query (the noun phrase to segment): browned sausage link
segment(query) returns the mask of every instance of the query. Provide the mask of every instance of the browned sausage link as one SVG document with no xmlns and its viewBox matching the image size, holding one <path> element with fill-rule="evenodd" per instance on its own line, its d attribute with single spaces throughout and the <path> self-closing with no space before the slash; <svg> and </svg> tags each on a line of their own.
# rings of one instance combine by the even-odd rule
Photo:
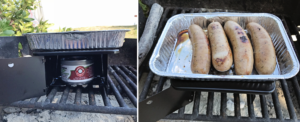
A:
<svg viewBox="0 0 300 122">
<path fill-rule="evenodd" d="M 204 32 L 200 26 L 194 24 L 189 27 L 188 31 L 192 45 L 193 52 L 192 56 L 191 69 L 193 73 L 206 74 L 208 74 L 210 69 L 211 61 L 211 54 L 209 42 Z"/>
<path fill-rule="evenodd" d="M 254 60 L 253 59 L 253 51 L 252 46 L 249 39 L 247 35 L 240 25 L 233 21 L 227 21 L 224 26 L 224 29 L 227 36 L 228 36 L 233 48 L 234 59 L 235 73 L 238 75 L 249 75 L 252 73 Z"/>
<path fill-rule="evenodd" d="M 271 38 L 268 33 L 262 26 L 257 23 L 253 22 L 252 22 L 248 24 L 247 25 L 246 27 L 249 32 L 251 36 L 252 42 L 254 49 L 255 68 L 259 74 L 271 74 L 274 72 L 276 65 L 276 54 L 274 46 L 272 41 Z"/>
<path fill-rule="evenodd" d="M 231 48 L 230 47 L 226 36 L 222 26 L 219 22 L 212 22 L 208 27 L 208 35 L 211 46 L 212 54 L 212 63 L 215 69 L 221 72 L 223 72 L 229 70 L 232 65 L 233 61 Z"/>
</svg>

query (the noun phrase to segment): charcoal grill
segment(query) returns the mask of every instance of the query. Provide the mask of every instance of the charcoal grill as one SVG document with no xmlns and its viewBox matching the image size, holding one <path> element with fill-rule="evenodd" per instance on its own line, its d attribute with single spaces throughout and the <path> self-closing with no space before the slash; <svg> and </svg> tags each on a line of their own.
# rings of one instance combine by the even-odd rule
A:
<svg viewBox="0 0 300 122">
<path fill-rule="evenodd" d="M 300 92 L 298 80 L 299 78 L 299 74 L 290 79 L 280 80 L 281 88 L 283 92 L 290 119 L 284 119 L 281 109 L 281 105 L 279 102 L 277 91 L 275 88 L 273 93 L 267 93 L 261 94 L 257 93 L 234 90 L 230 93 L 234 93 L 234 116 L 226 115 L 227 102 L 227 92 L 221 91 L 221 96 L 220 107 L 220 115 L 212 115 L 213 107 L 214 93 L 220 91 L 206 90 L 198 90 L 182 91 L 172 85 L 172 79 L 171 82 L 171 86 L 165 90 L 162 90 L 167 78 L 163 77 L 159 78 L 158 83 L 152 79 L 157 76 L 151 72 L 148 66 L 149 59 L 155 46 L 152 46 L 148 56 L 139 69 L 139 77 L 140 81 L 144 80 L 145 81 L 144 85 L 140 88 L 139 107 L 140 110 L 139 115 L 140 122 L 143 118 L 147 118 L 146 121 L 155 121 L 160 119 L 175 120 L 186 120 L 209 121 L 283 121 L 299 121 L 297 114 L 294 109 L 294 105 L 300 104 Z M 192 13 L 215 12 L 268 12 L 277 15 L 282 21 L 291 40 L 293 40 L 291 36 L 295 35 L 297 39 L 300 39 L 299 31 L 299 27 L 297 27 L 289 16 L 296 15 L 295 12 L 289 13 L 287 17 L 287 11 L 282 11 L 282 8 L 269 11 L 266 9 L 260 10 L 256 10 L 252 8 L 246 8 L 245 2 L 227 1 L 222 1 L 220 5 L 212 4 L 215 2 L 209 1 L 194 1 L 190 2 L 184 1 L 176 1 L 143 0 L 146 4 L 150 5 L 156 2 L 160 3 L 164 8 L 164 12 L 162 16 L 158 27 L 154 44 L 156 43 L 168 19 L 174 15 L 181 13 Z M 248 117 L 241 116 L 240 103 L 240 93 L 246 93 L 247 95 Z M 206 114 L 199 114 L 200 96 L 203 91 L 208 91 Z M 271 94 L 275 110 L 276 118 L 270 118 L 267 107 L 266 98 L 268 94 Z M 256 117 L 254 111 L 253 100 L 257 94 L 259 95 L 260 100 L 262 117 Z M 186 104 L 193 102 L 193 108 L 192 113 L 185 113 Z M 299 45 L 298 40 L 292 43 L 299 60 Z M 157 107 L 157 111 L 147 111 L 147 105 L 152 105 L 151 107 Z M 228 9 L 208 9 L 211 5 L 212 8 L 227 8 Z M 153 86 L 157 86 L 154 92 L 150 92 Z M 298 18 L 293 16 L 293 20 L 297 20 L 298 24 L 300 23 Z M 296 103 L 292 101 L 295 96 L 298 102 Z M 148 73 L 146 78 L 142 77 L 144 73 Z M 268 6 L 276 6 L 275 2 L 274 4 L 265 5 Z M 254 1 L 252 2 L 258 4 L 260 2 Z M 150 116 L 148 117 L 143 116 L 143 114 Z M 294 8 L 288 8 L 289 11 Z M 173 113 L 176 109 L 178 112 Z M 233 10 L 228 10 L 229 7 Z M 197 9 L 193 7 L 197 6 Z M 286 13 L 284 14 L 278 14 L 280 13 Z M 142 114 L 141 111 L 145 112 Z M 286 2 L 283 6 L 287 4 Z"/>
<path fill-rule="evenodd" d="M 125 39 L 125 42 L 122 48 L 102 49 L 85 50 L 51 51 L 35 51 L 29 50 L 27 39 L 24 37 L 1 37 L 1 57 L 0 61 L 1 65 L 1 76 L 0 87 L 1 91 L 0 96 L 0 106 L 8 106 L 24 108 L 29 108 L 55 110 L 87 112 L 113 114 L 132 115 L 136 115 L 137 111 L 136 92 L 137 92 L 136 83 L 136 69 L 134 68 L 136 65 L 136 53 L 136 39 Z M 95 78 L 87 85 L 80 85 L 72 86 L 62 81 L 60 77 L 60 58 L 67 56 L 75 56 L 89 56 L 94 58 L 94 72 Z M 19 41 L 22 44 L 23 48 L 21 52 L 23 56 L 30 55 L 34 55 L 31 57 L 26 57 L 18 58 L 18 45 Z M 118 107 L 111 104 L 110 97 L 115 97 L 118 103 Z M 73 103 L 67 102 L 71 94 L 75 94 L 75 98 Z M 96 98 L 97 95 L 101 96 L 103 104 L 97 103 Z M 60 92 L 62 94 L 59 100 L 54 100 L 55 96 Z M 83 95 L 88 95 L 88 101 L 83 101 Z M 46 95 L 46 99 L 42 101 L 42 95 Z M 127 97 L 130 101 L 126 101 Z M 8 66 L 12 64 L 12 67 Z M 127 57 L 121 56 L 126 55 Z M 0 113 L 1 116 L 2 109 Z"/>
</svg>

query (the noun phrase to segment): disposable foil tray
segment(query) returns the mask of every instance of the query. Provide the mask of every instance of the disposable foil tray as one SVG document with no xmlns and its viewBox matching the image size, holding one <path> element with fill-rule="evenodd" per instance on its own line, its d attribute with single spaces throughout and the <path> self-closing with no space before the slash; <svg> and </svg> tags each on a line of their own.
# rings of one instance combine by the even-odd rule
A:
<svg viewBox="0 0 300 122">
<path fill-rule="evenodd" d="M 286 79 L 290 78 L 294 76 L 298 73 L 299 69 L 299 63 L 285 29 L 280 19 L 274 15 L 266 13 L 196 13 L 192 14 L 179 14 L 174 16 L 168 20 L 155 48 L 151 57 L 149 64 L 152 71 L 156 74 L 162 76 L 173 78 L 208 81 L 214 80 L 215 81 L 268 81 L 268 80 L 272 81 L 278 79 Z M 218 21 L 223 24 L 228 20 L 236 21 L 245 31 L 248 35 L 251 41 L 251 37 L 246 29 L 246 24 L 249 22 L 256 22 L 263 26 L 269 34 L 272 40 L 275 47 L 276 53 L 276 60 L 277 62 L 275 71 L 270 75 L 259 75 L 253 65 L 253 71 L 251 75 L 236 75 L 234 71 L 234 62 L 229 71 L 224 72 L 220 72 L 215 69 L 212 64 L 209 74 L 195 74 L 191 72 L 192 47 L 187 31 L 186 31 L 191 24 L 197 24 L 201 26 L 206 34 L 207 30 L 207 26 L 213 21 Z M 177 39 L 179 34 L 185 33 L 186 35 L 182 38 L 187 38 L 187 40 L 179 43 Z"/>
<path fill-rule="evenodd" d="M 130 30 L 125 29 L 123 30 L 112 30 L 90 31 L 72 31 L 68 32 L 50 33 L 34 33 L 24 34 L 27 38 L 29 45 L 32 50 L 64 50 L 85 49 L 89 49 L 110 48 L 119 48 L 123 46 L 125 34 L 125 33 Z"/>
</svg>

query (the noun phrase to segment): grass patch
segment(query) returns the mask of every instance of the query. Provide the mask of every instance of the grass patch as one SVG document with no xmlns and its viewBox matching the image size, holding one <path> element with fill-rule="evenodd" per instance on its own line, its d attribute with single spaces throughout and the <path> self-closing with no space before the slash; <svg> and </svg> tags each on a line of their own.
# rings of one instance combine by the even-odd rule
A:
<svg viewBox="0 0 300 122">
<path fill-rule="evenodd" d="M 125 38 L 137 38 L 137 26 L 135 25 L 131 25 L 133 26 L 100 26 L 84 27 L 76 28 L 72 28 L 72 30 L 86 31 L 90 31 L 105 30 L 111 30 L 124 29 L 128 29 L 131 31 L 126 32 Z M 59 32 L 59 30 L 57 29 L 53 30 L 48 30 L 48 32 Z"/>
<path fill-rule="evenodd" d="M 148 16 L 148 12 L 150 11 L 148 6 L 145 4 L 141 2 L 143 1 L 139 0 L 139 4 L 141 7 L 143 11 L 143 13 L 147 18 Z"/>
</svg>

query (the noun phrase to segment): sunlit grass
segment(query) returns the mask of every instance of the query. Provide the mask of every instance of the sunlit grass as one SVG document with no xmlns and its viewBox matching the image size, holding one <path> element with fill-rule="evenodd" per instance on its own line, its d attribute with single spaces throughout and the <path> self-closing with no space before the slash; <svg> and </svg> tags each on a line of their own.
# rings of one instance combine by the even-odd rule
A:
<svg viewBox="0 0 300 122">
<path fill-rule="evenodd" d="M 131 31 L 126 32 L 125 38 L 137 38 L 137 26 L 135 25 L 131 26 L 100 26 L 84 27 L 76 28 L 72 28 L 72 30 L 85 31 L 90 31 L 105 30 L 111 30 L 124 29 L 128 29 Z M 56 30 L 48 30 L 48 32 L 58 32 L 58 29 L 54 29 Z"/>
</svg>

